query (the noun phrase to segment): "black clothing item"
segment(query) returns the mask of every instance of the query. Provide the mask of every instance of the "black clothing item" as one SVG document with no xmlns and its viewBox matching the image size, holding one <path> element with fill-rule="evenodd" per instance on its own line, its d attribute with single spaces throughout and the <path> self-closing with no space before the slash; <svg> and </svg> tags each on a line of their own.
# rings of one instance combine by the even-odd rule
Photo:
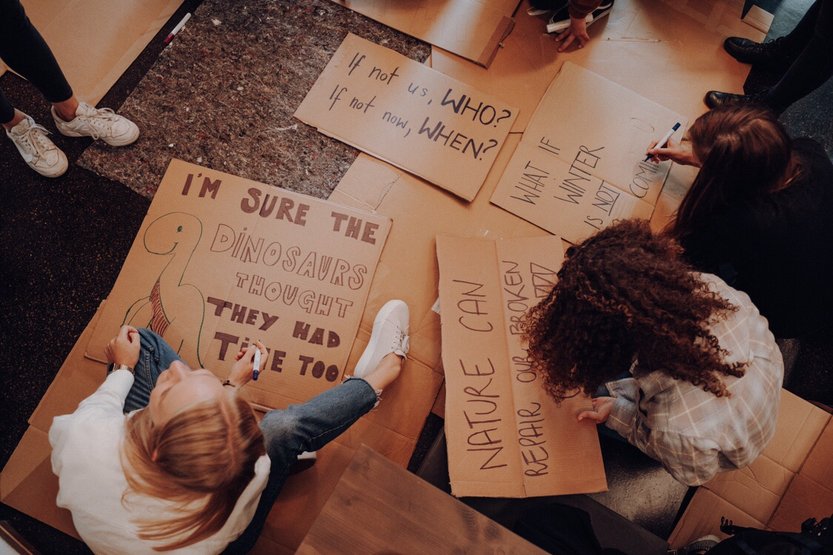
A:
<svg viewBox="0 0 833 555">
<path fill-rule="evenodd" d="M 721 531 L 732 535 L 707 552 L 711 555 L 833 555 L 833 525 L 830 518 L 824 518 L 821 522 L 817 522 L 815 517 L 802 522 L 801 532 L 790 532 L 768 531 L 745 527 L 735 526 L 729 521 L 721 520 Z"/>
<path fill-rule="evenodd" d="M 786 51 L 799 52 L 798 56 L 777 84 L 768 91 L 765 99 L 766 103 L 779 113 L 823 84 L 833 73 L 833 0 L 816 0 L 793 31 L 782 39 L 783 46 Z"/>
<path fill-rule="evenodd" d="M 28 80 L 52 103 L 59 102 L 69 99 L 73 93 L 49 47 L 35 27 L 31 24 L 19 0 L 0 0 L 0 58 L 13 70 Z M 0 123 L 6 123 L 14 119 L 14 108 L 0 90 Z"/>
<path fill-rule="evenodd" d="M 752 199 L 716 214 L 705 216 L 692 233 L 681 240 L 687 258 L 697 270 L 716 274 L 733 287 L 747 293 L 763 315 L 769 320 L 770 328 L 777 337 L 803 337 L 831 326 L 833 319 L 833 190 L 833 165 L 821 146 L 811 139 L 795 139 L 793 149 L 801 164 L 800 174 L 788 188 Z"/>
</svg>

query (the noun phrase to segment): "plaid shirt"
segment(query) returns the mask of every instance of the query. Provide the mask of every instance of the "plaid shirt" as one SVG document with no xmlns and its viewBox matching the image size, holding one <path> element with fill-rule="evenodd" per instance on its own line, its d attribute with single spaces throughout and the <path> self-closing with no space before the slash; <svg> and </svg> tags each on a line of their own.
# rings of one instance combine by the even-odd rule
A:
<svg viewBox="0 0 833 555">
<path fill-rule="evenodd" d="M 721 376 L 730 393 L 731 397 L 718 397 L 689 382 L 675 379 L 658 370 L 646 375 L 610 382 L 607 386 L 615 400 L 607 425 L 645 453 L 660 462 L 674 478 L 687 485 L 698 485 L 710 480 L 717 472 L 737 469 L 750 464 L 760 453 L 774 434 L 783 376 L 783 359 L 765 320 L 745 293 L 733 289 L 713 274 L 700 274 L 701 278 L 710 288 L 738 309 L 710 328 L 722 347 L 728 351 L 727 362 L 744 361 L 748 363 L 743 377 Z"/>
</svg>

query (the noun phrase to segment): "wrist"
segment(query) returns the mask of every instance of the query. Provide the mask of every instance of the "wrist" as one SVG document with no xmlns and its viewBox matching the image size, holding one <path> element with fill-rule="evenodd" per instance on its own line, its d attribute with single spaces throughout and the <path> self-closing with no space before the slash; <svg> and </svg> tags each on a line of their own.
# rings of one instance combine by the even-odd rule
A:
<svg viewBox="0 0 833 555">
<path fill-rule="evenodd" d="M 114 366 L 113 371 L 120 370 L 126 370 L 130 372 L 132 374 L 134 374 L 134 368 L 133 366 L 122 363 L 118 364 L 114 363 Z"/>
<path fill-rule="evenodd" d="M 239 387 L 243 384 L 240 384 L 230 378 L 226 378 L 222 383 L 223 388 L 224 387 L 228 387 L 234 389 L 239 389 Z"/>
</svg>

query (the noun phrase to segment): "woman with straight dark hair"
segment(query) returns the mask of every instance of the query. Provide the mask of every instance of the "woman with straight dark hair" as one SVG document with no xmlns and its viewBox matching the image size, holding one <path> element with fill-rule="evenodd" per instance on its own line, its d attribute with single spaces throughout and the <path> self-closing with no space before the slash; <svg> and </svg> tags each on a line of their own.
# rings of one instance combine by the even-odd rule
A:
<svg viewBox="0 0 833 555">
<path fill-rule="evenodd" d="M 779 337 L 806 336 L 830 328 L 833 309 L 833 182 L 833 165 L 822 147 L 811 139 L 791 139 L 772 112 L 760 105 L 720 106 L 700 116 L 687 132 L 691 144 L 670 144 L 665 148 L 647 150 L 658 160 L 669 160 L 701 168 L 668 230 L 683 246 L 686 258 L 698 269 L 718 275 L 733 287 L 745 291 L 770 323 L 770 328 Z"/>
</svg>

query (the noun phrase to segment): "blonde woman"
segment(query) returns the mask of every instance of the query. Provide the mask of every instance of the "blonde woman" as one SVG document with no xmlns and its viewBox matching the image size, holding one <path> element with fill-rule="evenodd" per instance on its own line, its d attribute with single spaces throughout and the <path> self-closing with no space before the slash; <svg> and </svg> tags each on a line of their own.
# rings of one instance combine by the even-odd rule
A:
<svg viewBox="0 0 833 555">
<path fill-rule="evenodd" d="M 226 380 L 220 381 L 210 370 L 189 368 L 159 336 L 148 330 L 123 326 L 107 347 L 107 356 L 115 367 L 97 391 L 82 402 L 73 414 L 56 417 L 50 430 L 53 470 L 59 478 L 58 506 L 70 509 L 77 531 L 95 553 L 192 553 L 247 552 L 255 543 L 273 503 L 299 453 L 320 449 L 378 403 L 380 392 L 398 377 L 408 346 L 408 307 L 401 301 L 389 301 L 377 315 L 369 345 L 354 369 L 354 377 L 303 404 L 268 412 L 259 425 L 250 406 L 236 392 L 251 379 L 254 354 L 262 343 L 239 352 Z"/>
</svg>

